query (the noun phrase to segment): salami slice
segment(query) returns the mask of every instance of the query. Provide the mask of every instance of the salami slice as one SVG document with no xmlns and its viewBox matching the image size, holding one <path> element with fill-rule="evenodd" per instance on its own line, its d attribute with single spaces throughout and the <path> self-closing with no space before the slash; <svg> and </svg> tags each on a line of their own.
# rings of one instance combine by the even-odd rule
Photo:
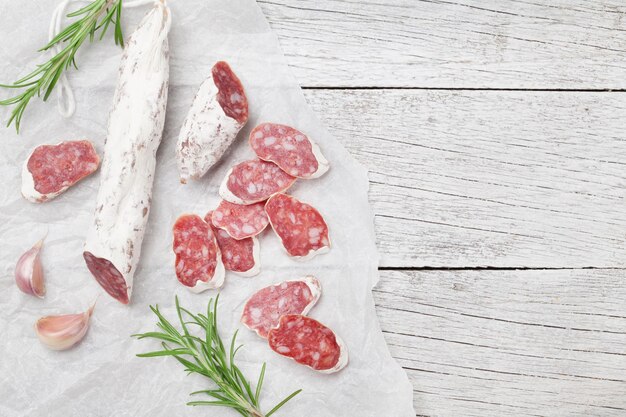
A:
<svg viewBox="0 0 626 417">
<path fill-rule="evenodd" d="M 261 233 L 267 226 L 269 222 L 264 209 L 264 203 L 257 203 L 249 205 L 244 205 L 234 204 L 227 201 L 222 201 L 217 208 L 212 213 L 211 221 L 213 225 L 227 232 L 233 238 L 239 240 L 255 236 Z"/>
<path fill-rule="evenodd" d="M 23 165 L 22 176 L 22 195 L 31 202 L 40 203 L 53 199 L 84 178 L 92 174 L 97 170 L 100 163 L 100 159 L 92 143 L 87 140 L 61 142 L 55 145 L 42 145 L 35 148 Z"/>
<path fill-rule="evenodd" d="M 212 226 L 221 254 L 221 258 L 224 265 L 225 269 L 243 277 L 251 277 L 256 275 L 260 272 L 259 251 L 259 243 L 257 237 L 252 237 L 239 240 L 234 239 L 225 231 L 214 226 L 211 222 L 213 212 L 209 212 L 204 220 Z"/>
<path fill-rule="evenodd" d="M 227 63 L 220 61 L 213 66 L 211 76 L 201 85 L 180 131 L 177 147 L 177 161 L 182 184 L 186 183 L 189 178 L 199 179 L 218 161 L 233 142 L 248 119 L 248 103 L 244 89 L 240 81 Z"/>
<path fill-rule="evenodd" d="M 277 327 L 280 317 L 286 314 L 297 314 L 306 315 L 317 302 L 321 294 L 321 286 L 318 280 L 311 275 L 300 279 L 286 281 L 261 289 L 249 298 L 243 310 L 241 321 L 245 326 L 254 331 L 261 337 L 266 338 L 270 329 Z"/>
<path fill-rule="evenodd" d="M 173 249 L 176 256 L 175 269 L 178 280 L 192 291 L 197 293 L 207 290 L 221 287 L 224 281 L 225 274 L 220 251 L 214 234 L 210 226 L 199 216 L 191 214 L 179 216 L 173 227 Z"/>
<path fill-rule="evenodd" d="M 242 162 L 236 165 L 230 169 L 220 187 L 219 193 L 223 199 L 232 203 L 246 205 L 264 201 L 275 194 L 283 192 L 292 186 L 296 179 L 283 171 L 276 164 L 256 159 Z"/>
<path fill-rule="evenodd" d="M 278 327 L 270 330 L 267 335 L 270 348 L 280 354 L 322 373 L 333 373 L 342 369 L 348 364 L 348 355 L 344 342 L 330 329 L 314 319 L 301 315 L 284 315 L 280 318 Z"/>
<path fill-rule="evenodd" d="M 140 260 L 141 249 L 150 209 L 157 150 L 162 138 L 168 93 L 169 73 L 169 56 L 168 35 L 170 27 L 171 12 L 164 2 L 156 2 L 154 7 L 144 18 L 128 40 L 121 61 L 118 81 L 109 118 L 100 178 L 100 188 L 96 199 L 94 220 L 88 232 L 83 254 L 87 266 L 97 281 L 112 297 L 125 304 L 130 300 L 134 275 Z"/>
<path fill-rule="evenodd" d="M 251 131 L 249 138 L 249 142 L 252 148 L 260 159 L 273 162 L 288 174 L 298 178 L 310 179 L 320 177 L 329 169 L 329 163 L 321 152 L 318 145 L 301 132 L 289 126 L 272 123 L 263 123 Z"/>
<path fill-rule="evenodd" d="M 330 241 L 328 233 L 328 226 L 319 212 L 311 206 L 285 194 L 277 194 L 268 200 L 265 207 L 271 226 L 280 239 L 288 254 L 301 260 L 307 260 L 318 254 L 326 253 L 330 248 Z"/>
</svg>

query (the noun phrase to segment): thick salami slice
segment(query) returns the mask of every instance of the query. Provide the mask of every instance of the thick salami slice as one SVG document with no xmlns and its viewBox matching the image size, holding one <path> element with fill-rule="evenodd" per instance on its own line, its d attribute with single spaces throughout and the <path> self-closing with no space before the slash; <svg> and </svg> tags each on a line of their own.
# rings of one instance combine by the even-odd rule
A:
<svg viewBox="0 0 626 417">
<path fill-rule="evenodd" d="M 219 191 L 222 198 L 227 201 L 237 204 L 246 205 L 264 201 L 275 194 L 283 192 L 292 186 L 296 179 L 283 171 L 278 166 L 273 163 L 256 159 L 242 162 L 236 165 L 230 169 L 220 187 Z"/>
<path fill-rule="evenodd" d="M 258 239 L 254 237 L 237 240 L 233 238 L 225 231 L 214 226 L 211 222 L 213 212 L 209 212 L 204 220 L 212 226 L 221 254 L 221 258 L 224 265 L 225 269 L 243 277 L 251 277 L 257 275 L 260 271 L 259 251 L 260 252 Z"/>
<path fill-rule="evenodd" d="M 307 179 L 318 178 L 328 170 L 329 164 L 321 152 L 318 145 L 301 132 L 289 126 L 272 123 L 263 123 L 251 131 L 249 139 L 250 145 L 260 159 L 273 162 L 287 173 L 295 177 Z"/>
<path fill-rule="evenodd" d="M 134 275 L 139 262 L 144 234 L 150 209 L 157 150 L 161 141 L 167 101 L 169 76 L 169 56 L 168 37 L 171 13 L 164 2 L 156 2 L 155 6 L 144 18 L 128 40 L 120 65 L 118 82 L 109 119 L 100 178 L 100 187 L 96 200 L 94 221 L 88 232 L 83 254 L 88 268 L 100 284 L 112 297 L 125 304 L 130 300 Z"/>
<path fill-rule="evenodd" d="M 281 316 L 288 314 L 295 314 L 306 315 L 317 302 L 321 294 L 321 286 L 318 280 L 311 275 L 300 279 L 287 281 L 263 288 L 250 297 L 243 309 L 241 321 L 245 326 L 254 331 L 261 337 L 266 338 L 270 329 L 277 327 Z"/>
<path fill-rule="evenodd" d="M 29 201 L 39 203 L 53 199 L 84 178 L 95 172 L 100 164 L 100 159 L 92 143 L 86 140 L 61 142 L 55 145 L 42 145 L 35 148 L 23 166 L 22 175 L 22 195 Z"/>
<path fill-rule="evenodd" d="M 217 241 L 211 227 L 199 216 L 191 214 L 179 216 L 173 227 L 173 249 L 176 256 L 175 269 L 178 280 L 192 291 L 197 293 L 207 290 L 221 287 L 224 281 L 225 271 Z"/>
<path fill-rule="evenodd" d="M 198 179 L 204 175 L 224 154 L 248 119 L 248 102 L 241 82 L 226 62 L 220 61 L 213 66 L 211 75 L 201 86 L 196 96 L 180 131 L 177 147 L 177 161 L 182 184 L 186 183 L 189 178 Z"/>
<path fill-rule="evenodd" d="M 249 205 L 242 205 L 231 203 L 227 201 L 222 201 L 217 208 L 212 213 L 211 221 L 214 226 L 224 230 L 233 238 L 239 240 L 255 236 L 261 233 L 267 226 L 269 222 L 264 209 L 265 203 L 257 203 Z"/>
<path fill-rule="evenodd" d="M 277 194 L 268 200 L 265 207 L 271 226 L 280 239 L 288 254 L 301 260 L 309 259 L 318 254 L 326 253 L 330 248 L 330 241 L 328 233 L 328 226 L 319 212 L 311 206 L 285 194 Z"/>
<path fill-rule="evenodd" d="M 301 315 L 284 315 L 280 318 L 278 327 L 270 330 L 267 335 L 270 348 L 276 352 L 322 373 L 333 373 L 342 369 L 348 364 L 348 355 L 344 342 L 330 329 L 314 319 Z"/>
</svg>

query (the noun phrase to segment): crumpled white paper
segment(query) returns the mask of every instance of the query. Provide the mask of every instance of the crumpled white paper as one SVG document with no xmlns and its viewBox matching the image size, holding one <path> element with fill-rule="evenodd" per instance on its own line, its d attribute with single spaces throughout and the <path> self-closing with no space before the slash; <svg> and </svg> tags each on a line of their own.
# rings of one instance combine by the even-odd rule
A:
<svg viewBox="0 0 626 417">
<path fill-rule="evenodd" d="M 35 145 L 89 137 L 101 153 L 121 52 L 109 38 L 84 48 L 78 57 L 79 71 L 70 71 L 70 81 L 76 92 L 78 111 L 71 120 L 59 117 L 53 100 L 45 105 L 34 99 L 25 116 L 20 137 L 11 129 L 0 129 L 0 242 L 0 267 L 4 275 L 0 283 L 0 415 L 4 417 L 25 416 L 114 416 L 118 417 L 226 416 L 237 415 L 229 409 L 185 406 L 189 392 L 210 388 L 210 383 L 199 376 L 186 376 L 180 364 L 171 358 L 138 359 L 134 354 L 158 349 L 156 341 L 131 339 L 130 334 L 155 329 L 155 319 L 147 305 L 158 303 L 172 320 L 174 295 L 178 294 L 183 305 L 193 311 L 203 311 L 212 292 L 193 295 L 180 285 L 174 276 L 171 227 L 177 216 L 187 211 L 203 215 L 218 204 L 218 186 L 229 166 L 254 155 L 246 141 L 250 129 L 260 122 L 269 121 L 293 125 L 315 139 L 332 165 L 330 171 L 318 180 L 298 181 L 290 192 L 321 210 L 328 222 L 333 246 L 331 252 L 302 263 L 289 259 L 271 230 L 261 237 L 262 274 L 248 279 L 228 274 L 220 297 L 219 326 L 226 341 L 238 327 L 243 348 L 237 356 L 248 379 L 256 380 L 263 360 L 268 364 L 262 399 L 265 411 L 296 388 L 304 391 L 275 415 L 280 416 L 380 416 L 413 417 L 412 390 L 406 375 L 390 356 L 376 318 L 371 290 L 378 278 L 378 256 L 374 242 L 373 215 L 367 200 L 368 174 L 324 128 L 308 106 L 280 51 L 279 43 L 253 0 L 174 0 L 169 3 L 172 11 L 170 100 L 163 142 L 159 151 L 152 209 L 130 307 L 121 305 L 104 293 L 89 273 L 81 256 L 85 230 L 92 220 L 99 178 L 97 173 L 52 202 L 36 205 L 20 197 L 20 172 L 23 161 Z M 321 375 L 272 352 L 262 339 L 238 324 L 245 298 L 266 285 L 307 274 L 317 275 L 323 286 L 323 296 L 310 315 L 331 327 L 347 343 L 351 363 L 336 375 Z M 242 79 L 250 101 L 250 121 L 233 148 L 202 181 L 180 186 L 174 158 L 177 133 L 198 86 L 208 75 L 213 62 L 226 59 Z M 35 51 L 46 42 L 47 23 L 56 1 L 40 0 L 24 2 L 0 2 L 0 82 L 8 82 L 30 70 L 43 57 Z M 83 311 L 100 295 L 90 331 L 81 344 L 65 353 L 46 350 L 38 341 L 32 328 L 36 319 L 45 315 Z M 48 231 L 48 237 L 42 253 L 47 286 L 46 298 L 41 300 L 23 295 L 14 284 L 13 271 L 17 258 Z M 148 8 L 124 11 L 125 35 L 129 35 Z M 8 112 L 0 109 L 1 120 L 7 120 Z"/>
</svg>

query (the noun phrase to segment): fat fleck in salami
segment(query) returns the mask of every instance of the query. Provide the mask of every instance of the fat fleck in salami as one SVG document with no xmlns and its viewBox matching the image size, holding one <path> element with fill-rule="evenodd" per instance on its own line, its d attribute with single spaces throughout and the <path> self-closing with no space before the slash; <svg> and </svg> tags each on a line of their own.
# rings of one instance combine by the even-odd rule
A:
<svg viewBox="0 0 626 417">
<path fill-rule="evenodd" d="M 35 148 L 23 165 L 22 176 L 22 195 L 29 201 L 39 203 L 53 199 L 84 178 L 95 172 L 98 168 L 100 159 L 92 143 L 86 140 L 61 142 L 55 145 L 42 145 Z"/>
<path fill-rule="evenodd" d="M 95 220 L 88 234 L 83 254 L 88 268 L 103 288 L 113 297 L 127 305 L 131 296 L 133 277 L 140 258 L 141 248 L 150 207 L 157 150 L 161 140 L 164 123 L 168 91 L 169 66 L 168 34 L 170 26 L 170 12 L 163 2 L 157 2 L 155 8 L 147 14 L 128 41 L 121 63 L 118 83 L 110 115 L 102 165 L 100 187 L 96 202 Z"/>
<path fill-rule="evenodd" d="M 205 216 L 205 221 L 212 226 L 221 254 L 221 258 L 224 265 L 225 269 L 243 277 L 251 277 L 256 275 L 260 272 L 259 251 L 259 243 L 257 237 L 252 237 L 239 240 L 234 239 L 225 231 L 214 226 L 211 222 L 212 212 L 210 212 Z"/>
<path fill-rule="evenodd" d="M 301 315 L 283 315 L 279 321 L 279 326 L 268 331 L 268 340 L 270 348 L 276 352 L 322 373 L 333 373 L 342 369 L 348 364 L 348 356 L 346 347 L 342 340 L 330 329 L 314 319 Z"/>
<path fill-rule="evenodd" d="M 267 226 L 269 222 L 264 209 L 265 203 L 257 203 L 249 205 L 244 205 L 234 204 L 227 201 L 222 201 L 218 207 L 212 213 L 211 221 L 214 226 L 224 230 L 233 238 L 239 240 L 255 236 L 261 233 Z"/>
<path fill-rule="evenodd" d="M 251 131 L 249 139 L 250 145 L 260 159 L 273 162 L 279 166 L 285 172 L 295 177 L 307 179 L 318 178 L 328 170 L 329 164 L 321 152 L 318 145 L 301 132 L 289 126 L 272 123 L 263 123 Z"/>
<path fill-rule="evenodd" d="M 238 133 L 248 120 L 248 102 L 241 82 L 226 62 L 220 61 L 213 66 L 211 75 L 201 86 L 196 96 L 179 134 L 177 149 L 177 159 L 181 182 L 186 183 L 189 178 L 198 179 L 204 175 L 222 156 L 235 139 Z"/>
<path fill-rule="evenodd" d="M 245 326 L 254 331 L 261 337 L 266 338 L 270 329 L 277 327 L 280 317 L 287 314 L 297 314 L 306 315 L 317 302 L 321 294 L 321 286 L 318 280 L 312 276 L 307 276 L 301 279 L 286 281 L 261 289 L 249 298 L 243 310 L 241 321 Z"/>
<path fill-rule="evenodd" d="M 236 204 L 246 205 L 264 201 L 273 195 L 285 191 L 292 186 L 296 179 L 283 171 L 278 166 L 273 163 L 256 159 L 242 162 L 230 169 L 220 187 L 220 194 L 223 199 Z"/>
<path fill-rule="evenodd" d="M 197 293 L 202 291 L 221 287 L 224 281 L 225 272 L 216 238 L 209 224 L 197 215 L 188 214 L 180 216 L 173 226 L 173 249 L 176 256 L 175 269 L 178 280 L 192 291 Z"/>
<path fill-rule="evenodd" d="M 319 212 L 311 206 L 285 194 L 277 194 L 269 199 L 266 204 L 265 209 L 273 229 L 280 239 L 288 254 L 301 260 L 309 259 L 318 254 L 325 253 L 330 249 L 330 241 L 328 233 L 328 226 Z"/>
</svg>

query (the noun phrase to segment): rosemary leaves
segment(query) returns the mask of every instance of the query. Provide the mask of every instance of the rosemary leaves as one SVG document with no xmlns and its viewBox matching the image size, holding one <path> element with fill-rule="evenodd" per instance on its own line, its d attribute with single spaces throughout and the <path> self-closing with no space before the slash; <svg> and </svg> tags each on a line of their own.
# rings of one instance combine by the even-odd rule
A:
<svg viewBox="0 0 626 417">
<path fill-rule="evenodd" d="M 261 412 L 259 400 L 267 365 L 262 365 L 259 378 L 255 390 L 235 363 L 235 355 L 242 345 L 236 346 L 236 331 L 227 350 L 219 334 L 217 324 L 217 312 L 218 296 L 215 300 L 209 299 L 206 314 L 194 314 L 179 305 L 178 298 L 174 299 L 181 331 L 165 318 L 159 310 L 158 306 L 149 306 L 158 319 L 157 326 L 161 331 L 132 335 L 140 339 L 150 338 L 160 340 L 163 350 L 136 355 L 142 357 L 172 356 L 183 365 L 188 373 L 197 373 L 213 381 L 214 385 L 211 389 L 193 392 L 189 395 L 207 395 L 212 399 L 187 402 L 191 406 L 220 406 L 232 408 L 245 417 L 269 417 L 300 392 L 300 389 L 292 393 L 265 414 Z M 201 338 L 189 330 L 191 326 L 197 327 L 203 334 Z"/>
</svg>

